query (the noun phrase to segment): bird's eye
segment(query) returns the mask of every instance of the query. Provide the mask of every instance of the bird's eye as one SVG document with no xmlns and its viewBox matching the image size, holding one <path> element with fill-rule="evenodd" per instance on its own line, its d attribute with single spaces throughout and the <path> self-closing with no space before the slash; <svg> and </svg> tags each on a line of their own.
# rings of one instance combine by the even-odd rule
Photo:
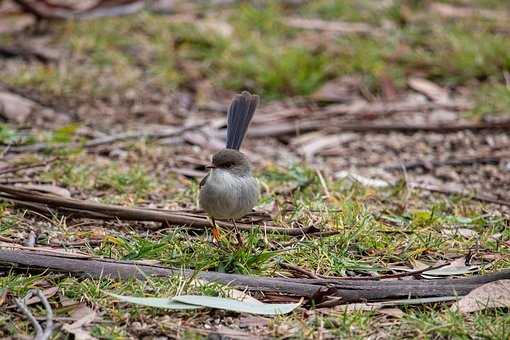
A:
<svg viewBox="0 0 510 340">
<path fill-rule="evenodd" d="M 224 166 L 225 168 L 229 168 L 233 166 L 233 163 L 229 162 L 227 163 L 225 163 Z"/>
</svg>

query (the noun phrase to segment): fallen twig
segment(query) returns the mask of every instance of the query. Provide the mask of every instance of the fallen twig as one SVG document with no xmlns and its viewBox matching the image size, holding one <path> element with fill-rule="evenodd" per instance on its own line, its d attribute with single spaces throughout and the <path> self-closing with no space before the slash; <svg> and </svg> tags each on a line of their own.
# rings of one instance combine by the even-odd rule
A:
<svg viewBox="0 0 510 340">
<path fill-rule="evenodd" d="M 428 184 L 412 182 L 410 185 L 411 187 L 424 190 L 450 195 L 457 195 L 467 197 L 471 199 L 489 203 L 496 204 L 504 206 L 510 206 L 510 201 L 499 199 L 485 195 L 481 194 L 474 194 L 474 193 L 459 189 L 450 188 L 446 186 L 441 186 L 432 184 Z"/>
<path fill-rule="evenodd" d="M 40 143 L 28 145 L 16 146 L 11 147 L 7 152 L 13 152 L 17 153 L 28 152 L 36 152 L 49 149 L 70 148 L 76 148 L 80 147 L 87 148 L 91 148 L 99 146 L 132 139 L 139 139 L 143 138 L 152 139 L 159 139 L 179 136 L 180 135 L 188 131 L 198 129 L 206 125 L 206 123 L 200 123 L 169 130 L 147 131 L 126 132 L 104 137 L 93 139 L 84 143 L 74 143 L 54 144 Z"/>
<path fill-rule="evenodd" d="M 416 276 L 425 272 L 441 268 L 449 265 L 449 263 L 445 263 L 440 265 L 434 266 L 429 266 L 426 268 L 419 270 L 395 274 L 391 274 L 379 276 L 367 277 L 337 277 L 333 276 L 317 275 L 315 279 L 321 280 L 325 280 L 324 283 L 331 283 L 331 280 L 337 280 L 360 281 L 378 281 L 387 279 L 404 278 L 402 277 Z"/>
<path fill-rule="evenodd" d="M 92 7 L 84 10 L 77 10 L 72 7 L 63 5 L 56 5 L 44 0 L 14 0 L 22 9 L 40 19 L 52 20 L 85 19 L 92 19 L 109 16 L 120 16 L 133 14 L 144 9 L 146 6 L 146 1 L 136 0 L 123 0 L 117 1 L 117 4 L 110 0 L 106 0 L 100 1 Z"/>
<path fill-rule="evenodd" d="M 36 335 L 33 340 L 46 340 L 50 338 L 52 334 L 53 330 L 53 312 L 51 307 L 47 299 L 41 291 L 42 290 L 36 289 L 35 293 L 42 303 L 46 311 L 46 322 L 44 330 L 40 323 L 36 319 L 28 308 L 26 303 L 33 295 L 35 291 L 29 291 L 27 295 L 22 299 L 16 299 L 15 301 L 17 306 L 29 320 L 33 326 L 36 331 Z"/>
<path fill-rule="evenodd" d="M 12 267 L 29 268 L 33 270 L 47 270 L 71 273 L 75 275 L 86 275 L 94 277 L 108 277 L 116 279 L 126 279 L 131 278 L 144 279 L 149 276 L 159 276 L 166 277 L 175 275 L 194 276 L 207 281 L 221 283 L 244 288 L 253 291 L 275 292 L 286 295 L 311 298 L 327 292 L 328 296 L 335 296 L 340 297 L 346 302 L 372 301 L 393 298 L 424 297 L 463 295 L 485 283 L 510 278 L 510 269 L 490 274 L 457 279 L 409 280 L 374 281 L 364 281 L 312 279 L 258 277 L 214 272 L 197 272 L 190 270 L 175 269 L 154 265 L 149 265 L 126 261 L 120 262 L 91 257 L 87 258 L 66 257 L 61 254 L 57 256 L 32 250 L 17 250 L 0 249 L 0 263 Z"/>
<path fill-rule="evenodd" d="M 248 133 L 250 137 L 257 138 L 275 137 L 287 135 L 296 135 L 307 132 L 323 129 L 328 132 L 340 132 L 344 131 L 359 132 L 398 132 L 409 133 L 421 131 L 424 132 L 445 133 L 449 133 L 466 130 L 474 131 L 487 130 L 510 130 L 510 120 L 496 122 L 492 122 L 444 124 L 411 124 L 389 123 L 373 123 L 345 121 L 332 122 L 331 120 L 323 121 L 314 120 L 312 121 L 303 120 L 290 123 L 286 123 L 254 126 Z"/>
<path fill-rule="evenodd" d="M 0 175 L 10 174 L 11 173 L 15 173 L 23 170 L 32 169 L 43 167 L 44 167 L 60 159 L 59 157 L 58 157 L 48 160 L 37 163 L 23 165 L 17 166 L 13 166 L 7 167 L 0 169 Z"/>
<path fill-rule="evenodd" d="M 307 277 L 316 279 L 320 279 L 320 277 L 316 275 L 316 274 L 298 266 L 293 265 L 288 263 L 283 262 L 279 264 L 282 268 L 294 271 L 303 274 Z"/>
<path fill-rule="evenodd" d="M 171 225 L 184 226 L 194 228 L 205 228 L 210 227 L 210 222 L 203 216 L 169 211 L 139 208 L 129 208 L 120 206 L 103 204 L 66 198 L 10 186 L 0 185 L 0 198 L 31 209 L 42 212 L 48 212 L 48 208 L 56 209 L 64 213 L 68 213 L 94 219 L 114 219 L 135 221 L 158 222 L 163 223 L 165 228 Z M 290 228 L 270 226 L 265 226 L 264 230 L 270 233 L 293 236 L 300 236 L 320 232 L 320 230 L 313 226 L 305 228 Z M 249 224 L 239 223 L 237 225 L 240 230 L 253 230 L 255 227 Z M 221 227 L 232 229 L 232 223 L 217 220 L 217 224 Z"/>
<path fill-rule="evenodd" d="M 296 17 L 291 17 L 284 20 L 285 25 L 295 28 L 331 32 L 343 34 L 361 33 L 365 34 L 374 33 L 380 32 L 380 30 L 365 23 L 357 23 L 337 21 L 327 21 L 319 19 L 311 19 Z"/>
<path fill-rule="evenodd" d="M 44 63 L 54 62 L 57 59 L 53 56 L 28 46 L 13 46 L 9 47 L 5 46 L 0 46 L 0 56 L 7 58 L 15 58 L 19 57 L 29 61 L 34 59 Z"/>
<path fill-rule="evenodd" d="M 501 155 L 483 156 L 479 156 L 463 158 L 455 159 L 439 160 L 425 161 L 419 160 L 407 163 L 402 164 L 398 164 L 390 165 L 383 168 L 386 170 L 401 170 L 403 169 L 410 170 L 418 168 L 421 168 L 429 170 L 434 167 L 443 166 L 459 166 L 463 165 L 484 164 L 498 164 L 502 159 L 509 158 L 510 154 L 503 154 Z"/>
</svg>

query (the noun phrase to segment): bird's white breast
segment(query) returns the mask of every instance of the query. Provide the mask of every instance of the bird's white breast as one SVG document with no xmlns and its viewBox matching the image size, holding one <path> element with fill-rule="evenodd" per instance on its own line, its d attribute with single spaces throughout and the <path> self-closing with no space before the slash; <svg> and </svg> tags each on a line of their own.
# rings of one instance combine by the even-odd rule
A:
<svg viewBox="0 0 510 340">
<path fill-rule="evenodd" d="M 252 175 L 244 176 L 240 176 L 221 169 L 213 169 L 210 173 L 205 183 L 201 189 L 199 199 L 201 208 L 205 210 L 210 216 L 219 219 L 236 219 L 248 214 L 258 201 L 259 195 L 259 188 L 257 180 Z"/>
</svg>

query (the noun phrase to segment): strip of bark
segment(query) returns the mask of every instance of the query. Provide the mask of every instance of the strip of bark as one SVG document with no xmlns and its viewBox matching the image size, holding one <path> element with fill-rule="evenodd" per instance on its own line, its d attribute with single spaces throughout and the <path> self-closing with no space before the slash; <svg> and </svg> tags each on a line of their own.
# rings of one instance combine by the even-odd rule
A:
<svg viewBox="0 0 510 340">
<path fill-rule="evenodd" d="M 40 143 L 29 145 L 16 146 L 9 148 L 8 152 L 20 153 L 27 152 L 37 152 L 49 149 L 72 148 L 77 148 L 81 147 L 86 148 L 91 148 L 103 145 L 111 144 L 117 142 L 135 139 L 147 138 L 148 139 L 160 139 L 174 137 L 178 136 L 188 131 L 198 129 L 206 125 L 206 122 L 182 127 L 173 130 L 161 131 L 146 131 L 128 132 L 120 133 L 115 135 L 97 138 L 84 143 L 76 143 L 54 144 Z"/>
<path fill-rule="evenodd" d="M 445 186 L 441 186 L 432 184 L 425 184 L 412 182 L 410 183 L 411 187 L 432 192 L 440 193 L 448 195 L 457 195 L 467 197 L 471 199 L 483 202 L 505 206 L 510 206 L 510 201 L 489 196 L 481 194 L 474 194 L 464 190 L 455 189 L 449 188 Z"/>
<path fill-rule="evenodd" d="M 78 258 L 55 256 L 40 253 L 35 250 L 17 250 L 0 249 L 0 263 L 11 267 L 35 270 L 47 270 L 96 277 L 108 277 L 116 279 L 127 279 L 132 278 L 143 279 L 148 276 L 155 276 L 166 277 L 176 275 L 190 276 L 197 274 L 197 277 L 212 282 L 216 282 L 244 288 L 254 291 L 272 292 L 292 296 L 298 296 L 312 298 L 327 291 L 329 296 L 339 296 L 346 302 L 352 302 L 373 301 L 392 298 L 424 297 L 464 295 L 483 284 L 494 281 L 510 278 L 510 269 L 490 274 L 459 279 L 414 280 L 396 281 L 355 281 L 315 279 L 290 279 L 250 276 L 212 272 L 200 272 L 196 273 L 191 270 L 176 269 L 153 265 L 147 265 L 130 262 L 118 262 L 95 258 Z"/>
<path fill-rule="evenodd" d="M 43 211 L 48 208 L 56 209 L 64 213 L 69 212 L 75 215 L 79 215 L 94 219 L 114 219 L 130 221 L 161 222 L 165 227 L 173 225 L 204 228 L 210 227 L 210 223 L 207 219 L 200 215 L 193 216 L 190 214 L 184 214 L 170 211 L 139 208 L 131 208 L 114 205 L 110 205 L 54 196 L 50 194 L 46 194 L 31 190 L 27 190 L 11 186 L 0 185 L 0 198 L 39 211 Z M 262 227 L 266 232 L 292 236 L 300 236 L 308 234 L 312 234 L 321 231 L 315 227 L 299 228 L 289 228 L 269 226 Z M 238 222 L 237 227 L 242 230 L 253 230 L 255 227 L 251 225 Z M 229 229 L 233 228 L 231 222 L 217 221 L 219 226 Z"/>
<path fill-rule="evenodd" d="M 510 130 L 510 120 L 494 122 L 443 124 L 415 124 L 381 123 L 350 122 L 341 121 L 337 122 L 325 121 L 305 121 L 289 123 L 253 126 L 248 132 L 249 136 L 255 138 L 278 137 L 289 135 L 296 135 L 321 129 L 332 133 L 348 131 L 353 132 L 394 132 L 411 133 L 416 132 L 451 133 L 466 130 L 472 131 L 491 130 Z"/>
<path fill-rule="evenodd" d="M 96 5 L 91 8 L 80 11 L 78 11 L 69 6 L 61 5 L 55 5 L 45 0 L 14 0 L 23 10 L 33 15 L 38 19 L 53 20 L 59 20 L 80 19 L 84 20 L 112 16 L 121 16 L 133 14 L 142 10 L 146 7 L 146 2 L 142 0 L 132 0 L 118 1 L 118 4 L 113 4 L 111 0 L 99 1 Z"/>
<path fill-rule="evenodd" d="M 45 161 L 36 163 L 17 166 L 8 167 L 2 168 L 0 170 L 0 175 L 10 174 L 11 173 L 15 173 L 23 170 L 32 169 L 43 167 L 44 167 L 60 159 L 61 158 L 57 157 Z"/>
<path fill-rule="evenodd" d="M 510 157 L 510 154 L 502 154 L 504 155 L 492 156 L 479 156 L 464 158 L 455 159 L 439 160 L 426 161 L 420 160 L 402 164 L 398 164 L 390 165 L 383 168 L 386 170 L 412 170 L 418 168 L 422 168 L 428 170 L 432 169 L 433 167 L 446 166 L 458 166 L 480 164 L 498 164 L 503 159 Z"/>
</svg>

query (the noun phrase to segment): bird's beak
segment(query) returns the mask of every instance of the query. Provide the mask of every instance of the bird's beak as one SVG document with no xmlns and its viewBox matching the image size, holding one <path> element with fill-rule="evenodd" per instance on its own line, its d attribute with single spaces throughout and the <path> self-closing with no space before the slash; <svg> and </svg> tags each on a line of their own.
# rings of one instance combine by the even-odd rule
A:
<svg viewBox="0 0 510 340">
<path fill-rule="evenodd" d="M 217 167 L 213 165 L 209 165 L 205 167 L 208 169 L 214 169 Z"/>
</svg>

